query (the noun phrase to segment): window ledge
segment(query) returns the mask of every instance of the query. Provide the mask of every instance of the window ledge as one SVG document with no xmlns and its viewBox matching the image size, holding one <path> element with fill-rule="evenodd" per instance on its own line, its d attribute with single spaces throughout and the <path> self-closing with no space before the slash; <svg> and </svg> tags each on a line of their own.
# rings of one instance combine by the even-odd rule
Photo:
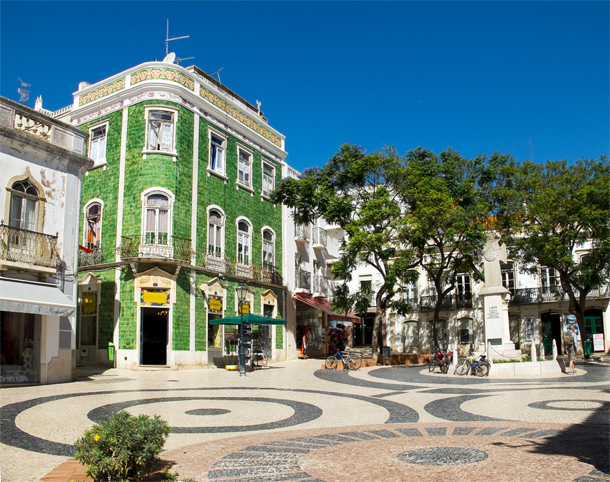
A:
<svg viewBox="0 0 610 482">
<path fill-rule="evenodd" d="M 212 175 L 213 175 L 224 180 L 226 184 L 227 180 L 228 182 L 228 177 L 222 173 L 219 172 L 212 169 L 208 167 L 207 169 L 208 175 L 209 178 L 211 174 Z"/>
<path fill-rule="evenodd" d="M 146 149 L 142 151 L 143 159 L 146 159 L 147 154 L 161 155 L 170 156 L 172 157 L 173 162 L 176 162 L 178 154 L 175 151 L 171 152 L 167 151 L 147 150 Z"/>
<path fill-rule="evenodd" d="M 253 195 L 254 193 L 254 191 L 251 186 L 250 186 L 239 181 L 237 181 L 236 184 L 236 188 L 240 188 L 249 192 Z"/>
</svg>

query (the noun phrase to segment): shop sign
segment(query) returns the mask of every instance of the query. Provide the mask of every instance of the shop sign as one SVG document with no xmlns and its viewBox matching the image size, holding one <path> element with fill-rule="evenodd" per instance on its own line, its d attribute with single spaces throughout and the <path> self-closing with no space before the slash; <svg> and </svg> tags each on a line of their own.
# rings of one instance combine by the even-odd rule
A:
<svg viewBox="0 0 610 482">
<path fill-rule="evenodd" d="M 597 352 L 603 352 L 604 350 L 604 335 L 602 334 L 593 334 L 593 341 L 594 351 Z"/>
<path fill-rule="evenodd" d="M 250 312 L 250 304 L 248 303 L 243 303 L 245 304 L 241 304 L 239 307 L 238 313 L 241 314 L 249 314 Z"/>
<path fill-rule="evenodd" d="M 208 307 L 210 312 L 215 313 L 222 313 L 222 297 L 218 296 L 210 296 L 208 302 Z"/>
<path fill-rule="evenodd" d="M 97 298 L 96 294 L 86 294 L 83 298 L 83 314 L 92 314 L 96 312 L 97 306 Z"/>
<path fill-rule="evenodd" d="M 141 293 L 140 302 L 142 306 L 168 306 L 170 301 L 170 291 L 161 289 L 141 289 Z"/>
</svg>

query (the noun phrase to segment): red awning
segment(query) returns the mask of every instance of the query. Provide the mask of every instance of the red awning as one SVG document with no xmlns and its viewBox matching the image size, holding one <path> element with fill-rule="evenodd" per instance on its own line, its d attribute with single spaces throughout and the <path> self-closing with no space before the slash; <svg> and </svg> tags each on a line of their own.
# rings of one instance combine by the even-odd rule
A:
<svg viewBox="0 0 610 482">
<path fill-rule="evenodd" d="M 361 323 L 361 319 L 354 314 L 339 314 L 333 311 L 331 306 L 328 301 L 311 298 L 302 296 L 296 293 L 294 296 L 295 299 L 315 308 L 320 310 L 326 312 L 331 320 L 350 322 L 357 323 Z"/>
</svg>

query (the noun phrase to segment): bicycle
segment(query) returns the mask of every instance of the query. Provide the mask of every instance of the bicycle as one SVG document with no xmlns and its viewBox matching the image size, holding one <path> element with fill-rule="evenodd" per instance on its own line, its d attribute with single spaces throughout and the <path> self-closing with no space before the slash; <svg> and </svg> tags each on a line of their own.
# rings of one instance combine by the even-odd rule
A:
<svg viewBox="0 0 610 482">
<path fill-rule="evenodd" d="M 325 366 L 328 369 L 336 369 L 339 361 L 342 361 L 344 369 L 351 370 L 358 370 L 361 366 L 362 361 L 360 357 L 353 357 L 348 351 L 344 354 L 339 351 L 338 350 L 335 354 L 330 356 L 326 359 Z"/>
<path fill-rule="evenodd" d="M 481 377 L 489 375 L 491 364 L 486 359 L 486 355 L 479 355 L 478 360 L 471 347 L 470 353 L 468 357 L 458 362 L 455 369 L 454 374 L 461 375 L 465 375 L 469 373 Z"/>
<path fill-rule="evenodd" d="M 445 374 L 448 372 L 450 362 L 451 362 L 453 354 L 451 351 L 444 351 L 437 347 L 435 349 L 435 355 L 432 355 L 429 364 L 429 371 L 433 372 L 437 365 L 441 372 Z"/>
</svg>

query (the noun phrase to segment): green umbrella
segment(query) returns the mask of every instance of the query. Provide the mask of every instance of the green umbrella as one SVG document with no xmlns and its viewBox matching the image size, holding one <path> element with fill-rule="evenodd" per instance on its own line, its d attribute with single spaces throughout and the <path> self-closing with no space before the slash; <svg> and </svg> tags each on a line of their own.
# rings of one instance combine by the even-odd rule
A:
<svg viewBox="0 0 610 482">
<path fill-rule="evenodd" d="M 243 321 L 244 323 L 260 325 L 286 325 L 286 320 L 281 319 L 277 318 L 272 318 L 249 313 L 243 315 Z M 208 320 L 210 324 L 218 324 L 237 325 L 241 324 L 242 320 L 242 316 L 236 316 L 232 317 L 228 317 Z"/>
</svg>

